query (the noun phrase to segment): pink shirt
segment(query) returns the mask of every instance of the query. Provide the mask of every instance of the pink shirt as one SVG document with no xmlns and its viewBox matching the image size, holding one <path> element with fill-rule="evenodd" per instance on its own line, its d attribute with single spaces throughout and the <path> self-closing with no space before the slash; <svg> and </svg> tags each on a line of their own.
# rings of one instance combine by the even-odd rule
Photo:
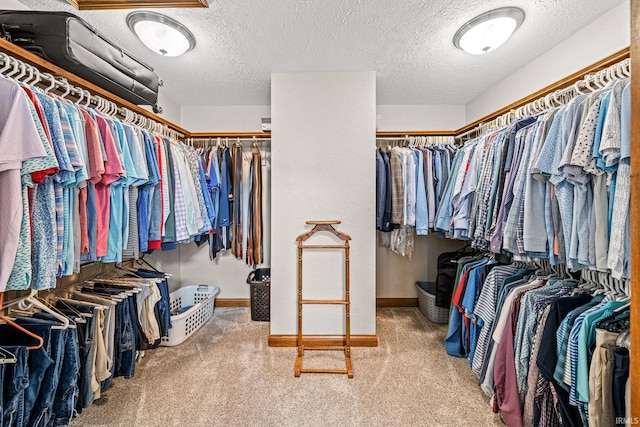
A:
<svg viewBox="0 0 640 427">
<path fill-rule="evenodd" d="M 119 157 L 111 131 L 106 119 L 100 116 L 95 116 L 104 147 L 106 156 L 102 178 L 96 185 L 97 232 L 96 243 L 96 256 L 102 257 L 107 255 L 108 238 L 110 217 L 110 184 L 118 180 L 124 173 L 124 169 Z"/>
</svg>

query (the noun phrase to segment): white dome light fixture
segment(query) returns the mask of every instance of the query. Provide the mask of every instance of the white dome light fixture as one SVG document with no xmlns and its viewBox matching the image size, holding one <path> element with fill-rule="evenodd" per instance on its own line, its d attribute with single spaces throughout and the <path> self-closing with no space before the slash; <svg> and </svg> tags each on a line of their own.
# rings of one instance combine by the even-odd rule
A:
<svg viewBox="0 0 640 427">
<path fill-rule="evenodd" d="M 137 11 L 129 14 L 126 19 L 128 26 L 136 35 L 149 49 L 162 56 L 173 57 L 179 56 L 192 49 L 196 45 L 195 37 L 184 25 L 173 19 L 158 13 L 146 11 Z"/>
<path fill-rule="evenodd" d="M 503 7 L 486 12 L 474 18 L 463 25 L 456 33 L 453 40 L 455 46 L 471 54 L 479 55 L 487 53 L 494 50 L 507 41 L 512 34 L 523 22 L 525 15 L 523 10 L 516 7 Z"/>
</svg>

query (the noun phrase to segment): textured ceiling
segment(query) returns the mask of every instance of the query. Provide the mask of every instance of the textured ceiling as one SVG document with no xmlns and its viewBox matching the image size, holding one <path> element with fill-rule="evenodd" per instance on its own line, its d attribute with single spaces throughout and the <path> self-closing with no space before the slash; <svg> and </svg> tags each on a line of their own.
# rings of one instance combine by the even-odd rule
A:
<svg viewBox="0 0 640 427">
<path fill-rule="evenodd" d="M 78 11 L 63 0 L 19 0 L 33 10 L 66 10 L 81 16 L 106 36 L 153 67 L 165 83 L 161 92 L 181 105 L 268 105 L 270 101 L 270 72 L 377 70 L 377 104 L 382 105 L 405 104 L 464 104 L 623 1 L 621 0 L 404 0 L 209 0 L 209 9 L 167 9 L 158 11 L 178 20 L 190 28 L 198 41 L 195 49 L 178 58 L 165 58 L 148 51 L 128 29 L 124 18 L 131 11 Z M 518 6 L 526 11 L 525 21 L 512 38 L 498 50 L 482 56 L 469 55 L 455 48 L 452 42 L 453 35 L 461 25 L 482 12 L 506 5 Z"/>
</svg>

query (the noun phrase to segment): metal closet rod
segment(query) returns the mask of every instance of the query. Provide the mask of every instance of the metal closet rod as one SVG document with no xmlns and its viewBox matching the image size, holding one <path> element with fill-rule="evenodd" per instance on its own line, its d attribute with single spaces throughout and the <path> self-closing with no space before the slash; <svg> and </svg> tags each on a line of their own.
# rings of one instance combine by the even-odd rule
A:
<svg viewBox="0 0 640 427">
<path fill-rule="evenodd" d="M 183 141 L 187 144 L 198 144 L 219 145 L 220 143 L 224 143 L 228 145 L 239 142 L 250 142 L 254 143 L 259 144 L 263 142 L 271 142 L 271 138 L 258 138 L 254 137 L 250 138 L 230 137 L 198 137 L 194 138 L 188 137 Z"/>
<path fill-rule="evenodd" d="M 453 135 L 443 136 L 445 135 L 437 136 L 433 136 L 413 135 L 409 134 L 401 137 L 376 137 L 376 141 L 391 141 L 412 142 L 418 144 L 452 144 L 456 141 Z"/>
<path fill-rule="evenodd" d="M 185 137 L 182 133 L 178 132 L 166 125 L 155 121 L 124 107 L 120 107 L 115 103 L 101 96 L 94 94 L 87 90 L 72 85 L 65 79 L 61 77 L 57 78 L 50 73 L 42 72 L 36 67 L 0 51 L 0 75 L 13 80 L 32 86 L 39 84 L 44 87 L 45 93 L 55 90 L 63 91 L 60 97 L 64 99 L 68 96 L 73 96 L 77 98 L 75 103 L 81 106 L 94 109 L 106 115 L 114 117 L 119 115 L 124 122 L 176 140 Z"/>
</svg>

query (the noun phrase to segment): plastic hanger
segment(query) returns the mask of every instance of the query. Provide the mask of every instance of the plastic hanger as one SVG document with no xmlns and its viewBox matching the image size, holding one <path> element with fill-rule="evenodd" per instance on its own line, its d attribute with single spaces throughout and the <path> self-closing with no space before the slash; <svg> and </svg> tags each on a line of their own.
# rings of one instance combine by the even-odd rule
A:
<svg viewBox="0 0 640 427">
<path fill-rule="evenodd" d="M 87 90 L 83 90 L 83 91 L 85 98 L 85 103 L 80 105 L 85 108 L 89 108 L 90 104 L 92 100 L 92 96 L 90 92 Z"/>
<path fill-rule="evenodd" d="M 4 76 L 8 78 L 14 80 L 16 79 L 13 79 L 13 76 L 18 74 L 20 71 L 21 63 L 16 60 L 13 60 L 11 70 Z"/>
<path fill-rule="evenodd" d="M 94 100 L 96 105 L 95 104 L 94 110 L 101 113 L 102 112 L 101 110 L 103 103 L 102 104 L 102 99 L 100 96 L 96 96 Z"/>
<path fill-rule="evenodd" d="M 37 335 L 14 322 L 10 319 L 4 315 L 0 315 L 0 320 L 4 321 L 15 328 L 38 341 L 38 345 L 32 346 L 26 346 L 27 350 L 34 350 L 39 349 L 43 346 L 44 342 L 43 338 Z M 4 293 L 0 293 L 0 309 L 3 309 Z"/>
<path fill-rule="evenodd" d="M 48 73 L 42 73 L 42 76 L 47 78 L 48 80 L 49 78 L 50 83 L 48 87 L 44 89 L 44 94 L 48 93 L 55 88 L 56 84 L 57 81 L 55 79 L 52 74 Z"/>
<path fill-rule="evenodd" d="M 69 84 L 67 80 L 63 81 L 65 88 L 66 88 L 64 93 L 60 95 L 60 98 L 65 99 L 66 96 L 71 92 L 72 88 L 70 84 Z"/>
<path fill-rule="evenodd" d="M 0 358 L 0 364 L 5 364 L 16 363 L 17 359 L 15 355 L 9 351 L 1 347 L 0 348 L 0 356 L 2 356 L 2 358 Z"/>
<path fill-rule="evenodd" d="M 30 85 L 34 86 L 42 81 L 40 71 L 36 68 L 34 68 L 35 79 Z"/>
<path fill-rule="evenodd" d="M 79 96 L 77 100 L 75 102 L 76 105 L 80 105 L 83 100 L 84 100 L 85 92 L 82 90 L 79 91 Z"/>
<path fill-rule="evenodd" d="M 14 81 L 15 80 L 19 82 L 27 75 L 27 65 L 24 63 L 20 63 L 19 65 L 19 69 L 20 71 L 18 75 L 14 77 Z"/>
<path fill-rule="evenodd" d="M 113 114 L 112 114 L 114 117 L 118 115 L 120 113 L 120 109 L 117 104 L 116 104 L 113 102 L 111 102 L 113 109 Z"/>
<path fill-rule="evenodd" d="M 29 82 L 33 80 L 34 78 L 34 68 L 30 66 L 25 66 L 25 74 L 21 79 L 22 83 L 29 86 Z"/>
<path fill-rule="evenodd" d="M 2 70 L 1 68 L 0 70 L 0 74 L 3 75 L 11 66 L 11 65 L 13 58 L 10 57 L 5 54 L 0 52 L 0 60 L 2 60 L 3 64 Z"/>
<path fill-rule="evenodd" d="M 44 312 L 48 313 L 54 317 L 62 323 L 61 328 L 55 327 L 53 328 L 60 329 L 65 329 L 70 327 L 70 323 L 69 319 L 60 313 L 54 310 L 41 301 L 36 297 L 36 291 L 32 290 L 29 296 L 20 300 L 16 302 L 19 308 L 23 309 L 28 310 L 34 306 Z"/>
</svg>

